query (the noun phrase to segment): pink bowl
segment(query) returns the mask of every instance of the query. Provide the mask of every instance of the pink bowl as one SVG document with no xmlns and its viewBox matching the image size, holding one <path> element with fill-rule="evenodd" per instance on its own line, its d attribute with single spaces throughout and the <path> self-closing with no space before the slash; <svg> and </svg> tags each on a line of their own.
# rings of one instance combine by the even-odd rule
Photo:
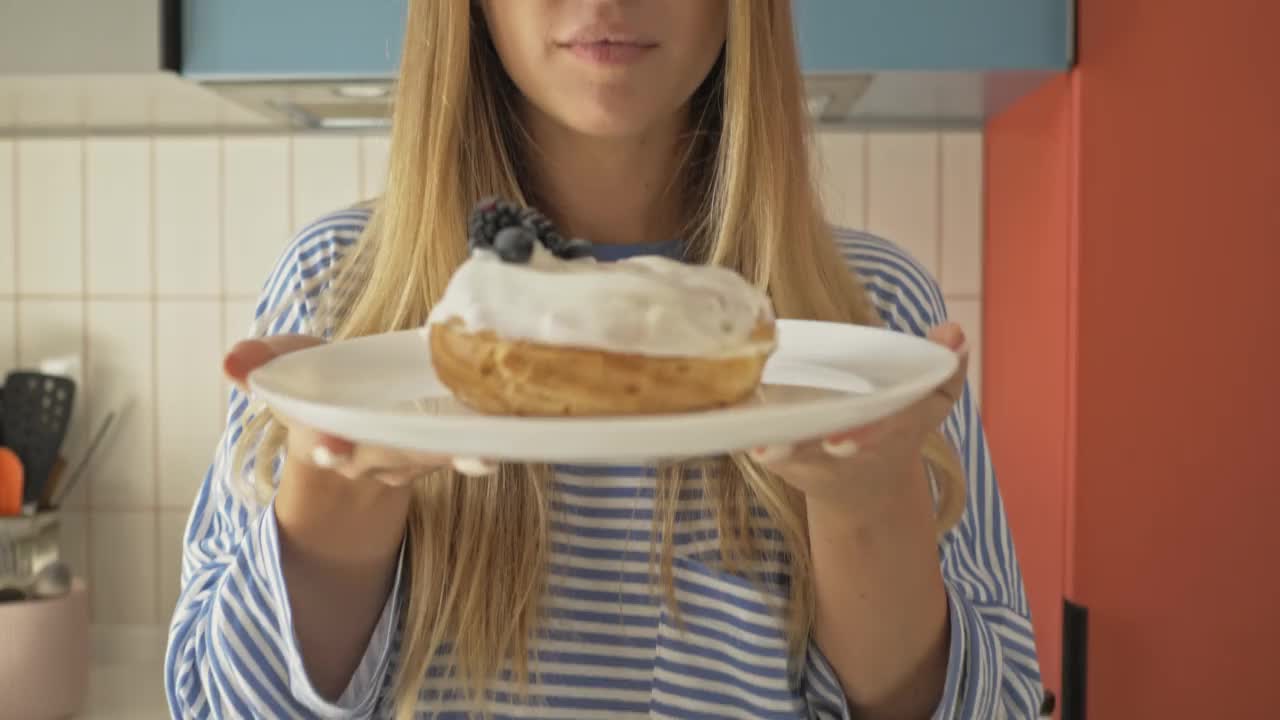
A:
<svg viewBox="0 0 1280 720">
<path fill-rule="evenodd" d="M 70 594 L 60 598 L 22 602 L 0 603 L 0 699 L 0 720 L 54 720 L 71 717 L 81 711 L 87 693 L 90 655 L 89 638 L 89 603 L 85 583 L 75 578 Z"/>
</svg>

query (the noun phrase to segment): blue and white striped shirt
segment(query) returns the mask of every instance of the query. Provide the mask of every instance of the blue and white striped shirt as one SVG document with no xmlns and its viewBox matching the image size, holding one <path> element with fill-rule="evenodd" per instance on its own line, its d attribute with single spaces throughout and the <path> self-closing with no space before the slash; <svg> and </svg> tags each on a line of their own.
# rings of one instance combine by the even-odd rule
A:
<svg viewBox="0 0 1280 720">
<path fill-rule="evenodd" d="M 653 589 L 649 567 L 655 478 L 652 468 L 620 466 L 566 467 L 555 468 L 552 545 L 544 621 L 532 652 L 534 676 L 527 696 L 517 695 L 503 677 L 490 684 L 494 717 L 850 718 L 850 712 L 835 673 L 812 642 L 800 674 L 789 672 L 784 624 L 769 604 L 768 590 L 716 568 L 713 521 L 699 511 L 679 513 L 673 569 L 682 624 L 669 617 L 660 592 Z M 280 564 L 278 531 L 273 510 L 247 501 L 233 488 L 251 469 L 232 467 L 232 449 L 249 417 L 248 399 L 233 391 L 225 431 L 195 503 L 185 535 L 181 595 L 172 620 L 166 663 L 166 687 L 172 714 L 184 718 L 371 718 L 390 714 L 389 681 L 398 658 L 399 577 L 354 677 L 338 702 L 326 702 L 313 689 L 303 669 Z M 970 485 L 964 521 L 940 543 L 940 559 L 950 606 L 950 656 L 943 699 L 935 718 L 1033 718 L 1038 712 L 1041 688 L 1027 600 L 974 400 L 967 390 L 945 429 L 961 453 Z M 292 333 L 331 337 L 330 282 L 369 219 L 368 209 L 353 209 L 329 215 L 297 235 L 273 271 L 256 310 L 252 336 Z M 841 231 L 836 238 L 852 270 L 859 274 L 889 328 L 920 335 L 946 318 L 943 300 L 934 279 L 899 248 L 873 235 Z M 471 709 L 431 672 L 420 695 L 419 717 L 457 717 Z M 696 503 L 700 492 L 696 484 L 682 495 L 681 503 Z"/>
</svg>

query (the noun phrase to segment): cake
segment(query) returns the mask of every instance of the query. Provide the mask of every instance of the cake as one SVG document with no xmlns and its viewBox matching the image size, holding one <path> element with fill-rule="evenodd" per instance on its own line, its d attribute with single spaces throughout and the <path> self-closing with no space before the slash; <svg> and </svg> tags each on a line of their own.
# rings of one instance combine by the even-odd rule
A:
<svg viewBox="0 0 1280 720">
<path fill-rule="evenodd" d="M 470 221 L 470 256 L 456 271 L 425 324 L 431 363 L 438 378 L 461 403 L 481 413 L 532 416 L 603 416 L 693 412 L 731 405 L 750 397 L 759 386 L 765 362 L 775 349 L 775 319 L 769 297 L 734 271 L 721 267 L 689 264 L 661 256 L 640 256 L 613 262 L 596 262 L 589 241 L 565 238 L 538 211 L 491 199 L 478 204 Z"/>
</svg>

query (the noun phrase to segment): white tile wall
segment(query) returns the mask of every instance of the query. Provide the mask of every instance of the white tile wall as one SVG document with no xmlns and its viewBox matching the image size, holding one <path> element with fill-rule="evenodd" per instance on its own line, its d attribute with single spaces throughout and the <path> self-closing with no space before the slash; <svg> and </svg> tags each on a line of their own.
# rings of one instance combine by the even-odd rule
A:
<svg viewBox="0 0 1280 720">
<path fill-rule="evenodd" d="M 384 137 L 194 137 L 0 140 L 0 369 L 67 352 L 84 353 L 89 371 L 85 391 L 91 423 L 125 397 L 134 399 L 121 431 L 69 504 L 61 532 L 71 566 L 94 583 L 94 622 L 152 639 L 167 620 L 177 595 L 181 537 L 192 497 L 205 474 L 225 413 L 226 386 L 220 375 L 220 355 L 243 334 L 252 316 L 254 298 L 292 230 L 341 205 L 375 195 L 384 185 L 389 145 Z M 975 133 L 919 133 L 827 133 L 817 145 L 823 192 L 833 221 L 852 227 L 868 227 L 905 245 L 939 276 L 952 313 L 980 348 L 981 274 L 981 137 Z"/>
<path fill-rule="evenodd" d="M 164 400 L 157 407 L 157 420 L 163 431 L 158 439 L 159 503 L 164 508 L 182 508 L 189 507 L 204 476 L 220 433 L 223 407 L 221 364 L 221 305 L 215 301 L 158 301 L 157 307 L 156 395 Z"/>
<path fill-rule="evenodd" d="M 220 141 L 215 138 L 161 138 L 155 141 L 154 184 L 156 290 L 162 296 L 217 296 L 222 290 L 222 198 Z"/>
<path fill-rule="evenodd" d="M 0 140 L 0 294 L 12 294 L 16 287 L 16 271 L 15 243 L 16 221 L 15 210 L 16 188 L 16 166 L 13 161 L 14 153 L 14 143 Z M 0 325 L 5 323 L 4 316 L 0 315 Z"/>
<path fill-rule="evenodd" d="M 245 300 L 229 300 L 224 303 L 224 319 L 220 346 L 223 351 L 228 350 L 243 338 L 251 324 L 256 306 L 256 300 L 243 299 Z"/>
<path fill-rule="evenodd" d="M 949 294 L 976 297 L 981 294 L 982 278 L 983 211 L 982 192 L 983 143 L 981 133 L 945 134 L 942 139 L 940 165 L 941 180 L 940 191 L 941 221 L 939 225 L 940 282 Z"/>
<path fill-rule="evenodd" d="M 31 366 L 44 358 L 72 353 L 83 354 L 84 336 L 84 302 L 76 297 L 56 298 L 43 297 L 29 298 L 18 296 L 18 316 L 16 326 L 18 361 L 20 365 Z"/>
<path fill-rule="evenodd" d="M 67 510 L 62 513 L 60 520 L 60 552 L 74 574 L 79 577 L 88 577 L 90 572 L 87 552 L 88 544 L 87 537 L 88 513 L 83 510 Z"/>
<path fill-rule="evenodd" d="M 223 181 L 224 213 L 223 217 L 224 259 L 226 269 L 225 290 L 235 294 L 254 294 L 260 289 L 291 228 L 292 174 L 290 170 L 290 140 L 278 137 L 248 138 L 238 137 L 225 139 L 223 153 Z"/>
<path fill-rule="evenodd" d="M 904 247 L 932 273 L 939 276 L 940 244 L 940 137 L 932 133 L 882 133 L 870 135 L 867 148 L 867 229 L 890 238 Z"/>
<path fill-rule="evenodd" d="M 144 139 L 109 138 L 88 140 L 85 156 L 86 190 L 85 194 L 87 253 L 86 264 L 88 293 L 95 295 L 149 292 L 153 283 L 151 192 L 151 143 Z"/>
<path fill-rule="evenodd" d="M 868 181 L 867 149 L 868 137 L 865 133 L 829 133 L 817 137 L 814 161 L 820 182 L 819 186 L 830 221 L 840 226 L 848 228 L 863 228 L 867 227 Z"/>
<path fill-rule="evenodd" d="M 371 198 L 380 193 L 385 186 L 386 176 L 388 171 L 389 149 L 389 139 L 385 137 L 366 137 L 361 144 L 361 198 Z"/>
<path fill-rule="evenodd" d="M 82 292 L 84 255 L 83 168 L 84 142 L 80 140 L 43 139 L 18 142 L 15 157 L 17 172 L 16 194 L 17 242 L 17 289 L 24 294 L 73 294 Z"/>
<path fill-rule="evenodd" d="M 91 300 L 88 304 L 88 389 L 93 428 L 112 411 L 118 412 L 118 433 L 108 447 L 104 447 L 83 484 L 89 492 L 93 509 L 149 508 L 156 504 L 155 434 L 152 303 L 140 300 Z M 127 402 L 127 410 L 118 410 Z"/>
<path fill-rule="evenodd" d="M 18 362 L 17 355 L 16 318 L 17 306 L 12 299 L 0 299 L 0 373 L 6 373 L 16 367 Z"/>
<path fill-rule="evenodd" d="M 149 508 L 142 510 L 103 510 L 94 512 L 89 526 L 90 554 L 91 612 L 95 622 L 107 624 L 152 624 L 158 620 L 158 571 L 157 514 Z"/>
<path fill-rule="evenodd" d="M 292 222 L 296 231 L 320 216 L 361 197 L 359 143 L 357 138 L 324 136 L 320 137 L 299 137 L 293 141 L 293 201 Z M 334 167 L 354 168 L 355 172 L 331 172 Z M 263 279 L 259 277 L 255 281 L 260 284 Z"/>
<path fill-rule="evenodd" d="M 982 383 L 982 296 L 984 215 L 983 192 L 983 144 L 981 132 L 942 134 L 939 161 L 939 263 L 938 278 L 947 300 L 950 318 L 964 327 L 971 348 L 969 376 L 973 395 L 980 403 Z"/>
<path fill-rule="evenodd" d="M 176 607 L 180 586 L 180 578 L 182 555 L 182 541 L 188 517 L 187 510 L 164 510 L 159 513 L 158 552 L 158 580 L 159 584 L 158 607 L 162 616 L 167 614 L 171 608 Z"/>
</svg>

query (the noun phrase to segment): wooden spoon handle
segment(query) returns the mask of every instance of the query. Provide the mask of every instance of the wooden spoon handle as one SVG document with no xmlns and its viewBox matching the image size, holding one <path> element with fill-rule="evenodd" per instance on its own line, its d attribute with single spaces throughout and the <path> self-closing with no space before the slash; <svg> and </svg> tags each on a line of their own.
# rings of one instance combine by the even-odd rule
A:
<svg viewBox="0 0 1280 720">
<path fill-rule="evenodd" d="M 44 510 L 51 509 L 54 496 L 62 481 L 65 475 L 66 463 L 65 459 L 59 454 L 41 491 L 41 495 L 39 499 L 39 509 Z"/>
</svg>

